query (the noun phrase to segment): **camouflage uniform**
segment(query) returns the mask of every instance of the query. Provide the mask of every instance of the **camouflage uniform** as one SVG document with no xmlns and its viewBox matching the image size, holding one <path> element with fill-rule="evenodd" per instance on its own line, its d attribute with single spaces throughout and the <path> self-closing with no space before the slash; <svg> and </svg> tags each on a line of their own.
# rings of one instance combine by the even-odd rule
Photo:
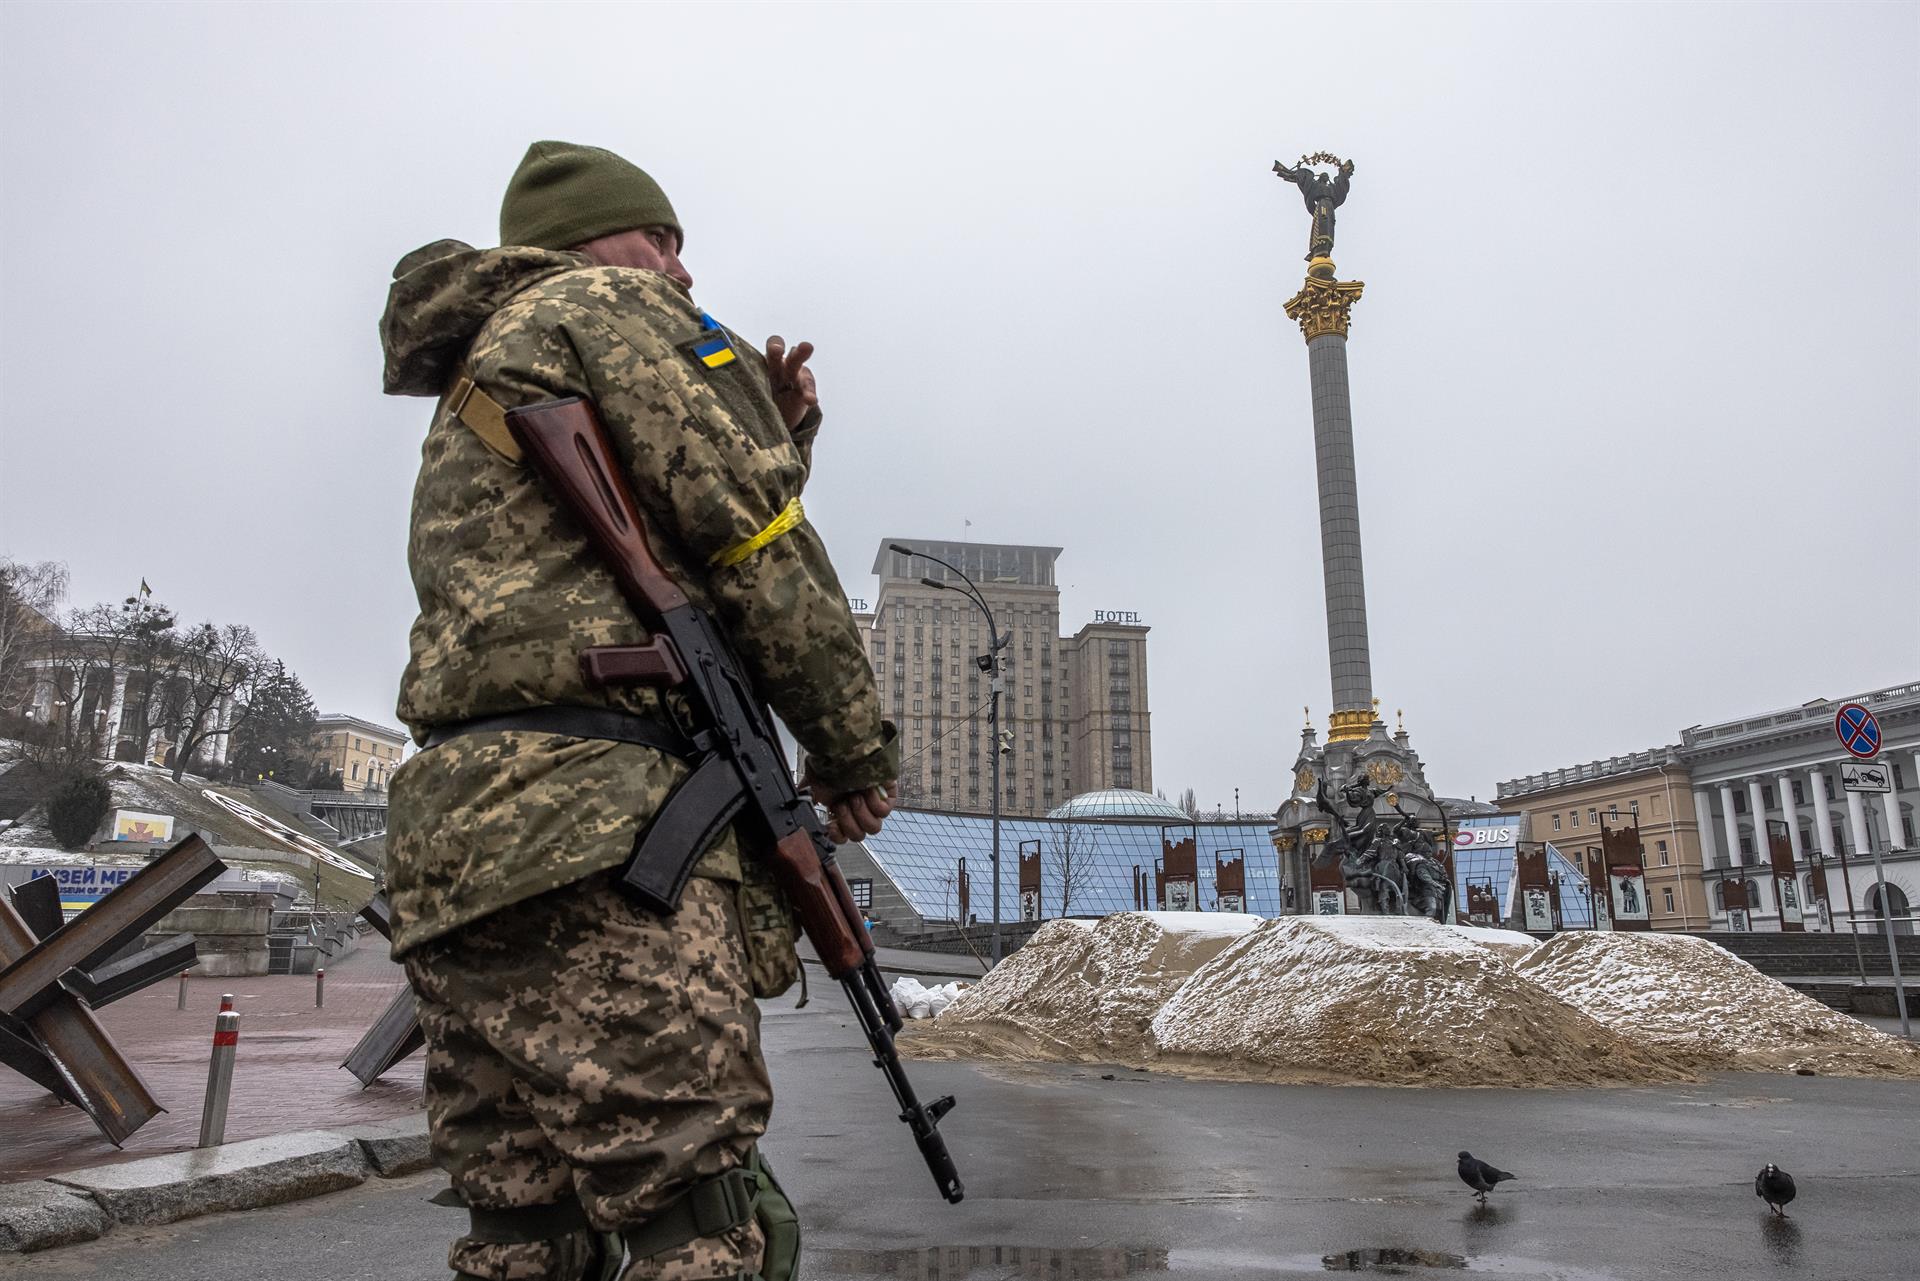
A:
<svg viewBox="0 0 1920 1281">
<path fill-rule="evenodd" d="M 753 997 L 783 991 L 797 972 L 790 911 L 731 831 L 701 858 L 678 913 L 657 918 L 625 899 L 610 875 L 687 766 L 646 746 L 514 731 L 463 735 L 415 755 L 392 780 L 388 876 L 396 955 L 405 960 L 429 1038 L 427 1089 L 436 1155 L 471 1206 L 501 1210 L 578 1200 L 595 1229 L 632 1228 L 698 1181 L 742 1165 L 771 1108 Z M 870 667 L 824 547 L 805 523 L 734 566 L 709 568 L 716 555 L 761 531 L 804 486 L 818 413 L 790 434 L 770 395 L 764 357 L 734 334 L 735 362 L 710 370 L 690 353 L 711 324 L 665 274 L 593 265 L 581 255 L 521 247 L 482 250 L 443 240 L 401 260 L 382 325 L 389 393 L 443 396 L 427 435 L 413 506 L 408 558 L 419 601 L 398 713 L 422 742 L 431 728 L 542 705 L 609 707 L 660 718 L 664 700 L 651 688 L 595 689 L 583 683 L 575 656 L 584 646 L 640 643 L 647 635 L 535 475 L 498 457 L 451 413 L 443 395 L 461 371 L 504 407 L 576 395 L 596 403 L 668 571 L 727 628 L 760 689 L 806 750 L 815 780 L 838 792 L 888 781 L 898 769 L 893 727 L 883 721 Z M 456 1271 L 501 1281 L 577 1276 L 583 1236 L 526 1243 L 457 1242 L 449 1259 Z M 757 1268 L 760 1246 L 752 1226 L 629 1266 L 626 1277 L 728 1278 Z"/>
</svg>

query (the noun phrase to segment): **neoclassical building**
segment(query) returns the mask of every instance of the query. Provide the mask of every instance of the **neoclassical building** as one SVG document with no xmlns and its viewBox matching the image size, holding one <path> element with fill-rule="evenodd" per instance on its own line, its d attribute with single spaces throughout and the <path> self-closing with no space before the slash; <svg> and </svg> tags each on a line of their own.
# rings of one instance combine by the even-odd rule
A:
<svg viewBox="0 0 1920 1281">
<path fill-rule="evenodd" d="M 1920 842 L 1914 809 L 1920 801 L 1920 681 L 1682 730 L 1679 744 L 1502 782 L 1496 794 L 1503 805 L 1527 812 L 1534 837 L 1577 850 L 1592 840 L 1600 819 L 1617 810 L 1638 821 L 1651 885 L 1656 876 L 1670 878 L 1652 913 L 1655 929 L 1793 928 L 1877 931 L 1882 913 L 1891 913 L 1897 932 L 1912 933 L 1914 906 L 1920 902 Z M 1845 791 L 1838 768 L 1852 759 L 1835 734 L 1836 716 L 1850 702 L 1873 711 L 1884 736 L 1878 758 L 1895 790 L 1884 796 Z M 1783 837 L 1793 875 L 1776 876 L 1770 837 Z"/>
<path fill-rule="evenodd" d="M 1748 875 L 1767 860 L 1769 820 L 1783 825 L 1799 875 L 1801 898 L 1811 908 L 1820 897 L 1813 882 L 1823 878 L 1832 926 L 1847 930 L 1850 917 L 1866 925 L 1887 910 L 1911 933 L 1913 906 L 1920 901 L 1920 849 L 1916 849 L 1915 805 L 1920 802 L 1920 681 L 1837 699 L 1814 699 L 1800 706 L 1682 731 L 1679 755 L 1690 773 L 1704 861 L 1706 889 L 1718 929 L 1726 924 L 1725 885 L 1729 879 L 1744 879 L 1760 899 L 1750 907 L 1755 929 L 1778 929 L 1782 918 L 1778 887 L 1768 874 Z M 1850 702 L 1868 707 L 1880 722 L 1884 740 L 1877 759 L 1888 767 L 1894 792 L 1881 797 L 1843 790 L 1838 767 L 1851 759 L 1834 732 L 1838 709 Z M 1874 871 L 1873 854 L 1879 853 L 1887 884 L 1884 893 Z"/>
</svg>

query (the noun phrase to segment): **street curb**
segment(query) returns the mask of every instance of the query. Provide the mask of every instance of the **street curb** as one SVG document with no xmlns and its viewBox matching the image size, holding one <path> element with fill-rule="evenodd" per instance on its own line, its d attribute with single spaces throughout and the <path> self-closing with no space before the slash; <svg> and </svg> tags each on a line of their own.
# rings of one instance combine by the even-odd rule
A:
<svg viewBox="0 0 1920 1281">
<path fill-rule="evenodd" d="M 26 1253 L 98 1239 L 117 1225 L 162 1224 L 217 1213 L 260 1208 L 355 1187 L 371 1177 L 396 1178 L 431 1166 L 425 1113 L 392 1122 L 334 1130 L 304 1131 L 57 1174 L 44 1179 L 0 1185 L 0 1255 Z"/>
<path fill-rule="evenodd" d="M 111 1223 L 102 1208 L 89 1196 L 42 1180 L 0 1185 L 0 1254 L 25 1253 L 97 1239 L 107 1231 Z"/>
</svg>

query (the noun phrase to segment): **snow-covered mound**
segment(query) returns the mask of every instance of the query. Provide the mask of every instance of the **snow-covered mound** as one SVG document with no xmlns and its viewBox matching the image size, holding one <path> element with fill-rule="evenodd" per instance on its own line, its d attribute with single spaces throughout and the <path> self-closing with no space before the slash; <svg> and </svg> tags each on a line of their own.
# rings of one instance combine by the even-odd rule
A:
<svg viewBox="0 0 1920 1281">
<path fill-rule="evenodd" d="M 1678 1080 L 1686 1075 L 1669 1054 L 1643 1049 L 1526 980 L 1496 951 L 1457 929 L 1418 918 L 1303 916 L 1271 920 L 1224 949 L 1186 983 L 1153 1020 L 1152 1037 L 1164 1065 L 1206 1074 L 1253 1079 L 1349 1081 L 1431 1085 L 1569 1085 Z"/>
<path fill-rule="evenodd" d="M 1539 946 L 1539 940 L 1523 932 L 1513 930 L 1465 925 L 1452 925 L 1451 929 L 1473 942 L 1492 950 L 1511 964 L 1523 956 L 1529 954 Z"/>
<path fill-rule="evenodd" d="M 922 1058 L 959 1056 L 1087 1062 L 1136 1062 L 1149 1054 L 1148 1027 L 1161 1005 L 1200 967 L 1233 941 L 1261 924 L 1261 918 L 1241 914 L 1133 912 L 1110 916 L 1094 924 L 1063 920 L 1046 923 L 1029 942 L 969 989 L 932 1024 L 916 1028 L 907 1046 Z"/>
<path fill-rule="evenodd" d="M 1581 931 L 1557 934 L 1515 965 L 1523 977 L 1608 1026 L 1641 1042 L 1699 1055 L 1713 1066 L 1814 1071 L 1850 1075 L 1920 1075 L 1920 1049 L 1884 1034 L 1783 985 L 1716 944 L 1690 936 L 1654 933 Z"/>
</svg>

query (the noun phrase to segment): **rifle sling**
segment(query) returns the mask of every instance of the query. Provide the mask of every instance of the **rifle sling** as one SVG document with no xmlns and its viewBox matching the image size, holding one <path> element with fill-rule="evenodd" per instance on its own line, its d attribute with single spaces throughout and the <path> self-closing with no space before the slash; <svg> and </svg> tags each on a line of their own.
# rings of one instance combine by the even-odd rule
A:
<svg viewBox="0 0 1920 1281">
<path fill-rule="evenodd" d="M 694 744 L 676 728 L 658 719 L 616 709 L 547 705 L 476 718 L 432 729 L 422 745 L 429 750 L 459 735 L 498 732 L 525 732 L 621 742 L 649 747 L 686 760 L 698 754 Z"/>
</svg>

